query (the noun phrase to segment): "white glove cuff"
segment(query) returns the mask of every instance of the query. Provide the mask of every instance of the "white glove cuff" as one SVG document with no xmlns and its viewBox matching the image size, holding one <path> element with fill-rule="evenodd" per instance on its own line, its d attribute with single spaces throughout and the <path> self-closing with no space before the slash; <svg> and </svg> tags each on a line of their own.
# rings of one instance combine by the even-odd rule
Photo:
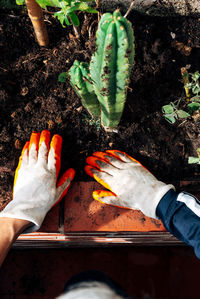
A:
<svg viewBox="0 0 200 299">
<path fill-rule="evenodd" d="M 157 215 L 156 214 L 156 209 L 160 201 L 167 192 L 171 189 L 175 190 L 175 188 L 173 185 L 169 184 L 167 185 L 162 182 L 158 181 L 157 183 L 158 185 L 153 195 L 154 195 L 153 198 L 150 194 L 148 200 L 149 203 L 145 206 L 147 207 L 147 211 L 144 211 L 144 214 L 151 218 L 158 219 Z"/>
<path fill-rule="evenodd" d="M 47 211 L 40 207 L 40 209 L 35 209 L 33 206 L 33 208 L 27 205 L 27 203 L 21 202 L 17 204 L 13 201 L 11 201 L 4 209 L 0 214 L 0 217 L 4 217 L 20 219 L 29 221 L 33 224 L 31 226 L 26 229 L 23 233 L 28 233 L 33 232 L 39 229 L 44 219 L 44 216 L 42 215 L 46 215 Z"/>
</svg>

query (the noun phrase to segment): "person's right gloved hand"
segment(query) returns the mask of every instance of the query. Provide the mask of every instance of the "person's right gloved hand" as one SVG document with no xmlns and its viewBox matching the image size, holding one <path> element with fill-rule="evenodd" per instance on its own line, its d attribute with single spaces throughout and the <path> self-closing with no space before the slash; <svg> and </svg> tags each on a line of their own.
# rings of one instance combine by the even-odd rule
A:
<svg viewBox="0 0 200 299">
<path fill-rule="evenodd" d="M 51 136 L 49 131 L 45 130 L 40 133 L 33 132 L 31 136 L 30 141 L 26 143 L 22 151 L 18 166 L 15 173 L 13 193 L 13 199 L 0 214 L 0 217 L 15 218 L 30 221 L 30 226 L 25 232 L 31 232 L 39 229 L 48 211 L 60 201 L 67 192 L 74 177 L 75 173 L 74 169 L 71 168 L 66 171 L 61 178 L 57 182 L 61 164 L 61 159 L 62 137 L 59 135 L 54 135 L 50 143 Z"/>
<path fill-rule="evenodd" d="M 158 180 L 141 164 L 136 160 L 123 152 L 115 150 L 108 150 L 105 152 L 95 152 L 92 156 L 88 157 L 86 161 L 88 164 L 85 168 L 86 173 L 91 176 L 110 191 L 102 190 L 94 191 L 93 194 L 94 199 L 106 204 L 115 205 L 115 206 L 140 210 L 147 216 L 154 218 L 158 218 L 156 214 L 156 209 L 161 199 L 170 189 L 174 189 L 174 185 L 168 185 Z"/>
</svg>

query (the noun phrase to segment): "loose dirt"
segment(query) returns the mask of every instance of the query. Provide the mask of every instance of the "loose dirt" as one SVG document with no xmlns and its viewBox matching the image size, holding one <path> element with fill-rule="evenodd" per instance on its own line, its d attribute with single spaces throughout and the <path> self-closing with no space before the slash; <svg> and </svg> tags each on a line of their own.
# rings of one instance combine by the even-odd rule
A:
<svg viewBox="0 0 200 299">
<path fill-rule="evenodd" d="M 128 17 L 133 25 L 135 34 L 136 54 L 125 109 L 117 133 L 107 133 L 92 122 L 88 117 L 87 111 L 82 107 L 81 102 L 71 87 L 68 80 L 64 83 L 58 82 L 58 76 L 61 72 L 68 71 L 75 59 L 88 62 L 95 48 L 95 31 L 97 27 L 97 16 L 84 16 L 80 13 L 81 24 L 79 37 L 75 36 L 72 27 L 62 28 L 59 22 L 49 14 L 45 14 L 45 20 L 50 39 L 50 47 L 40 49 L 35 40 L 31 23 L 25 12 L 7 11 L 0 11 L 0 31 L 1 35 L 0 48 L 1 53 L 0 64 L 0 190 L 0 202 L 2 206 L 11 199 L 14 172 L 24 143 L 28 140 L 32 131 L 50 130 L 52 134 L 59 133 L 63 136 L 62 166 L 61 172 L 70 167 L 74 167 L 76 171 L 76 180 L 86 181 L 91 179 L 84 173 L 85 158 L 96 150 L 117 149 L 124 151 L 136 158 L 161 180 L 169 182 L 187 179 L 198 179 L 200 172 L 198 165 L 188 165 L 188 157 L 196 154 L 196 148 L 200 146 L 200 119 L 199 114 L 171 125 L 162 117 L 161 106 L 185 96 L 181 77 L 180 68 L 191 64 L 190 73 L 200 69 L 200 23 L 198 19 L 186 17 L 166 18 L 155 18 L 134 13 Z"/>
</svg>

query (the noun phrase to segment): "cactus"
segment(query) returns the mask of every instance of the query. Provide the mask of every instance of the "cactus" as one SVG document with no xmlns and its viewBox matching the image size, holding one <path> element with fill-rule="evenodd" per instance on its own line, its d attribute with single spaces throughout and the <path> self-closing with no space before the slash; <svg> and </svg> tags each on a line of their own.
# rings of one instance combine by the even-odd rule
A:
<svg viewBox="0 0 200 299">
<path fill-rule="evenodd" d="M 100 116 L 100 106 L 97 97 L 94 92 L 93 87 L 91 83 L 91 79 L 89 73 L 89 68 L 88 64 L 84 62 L 80 62 L 77 60 L 75 60 L 73 65 L 70 69 L 68 75 L 69 73 L 70 78 L 70 82 L 77 94 L 81 99 L 83 105 L 88 111 L 95 120 L 99 118 Z"/>
<path fill-rule="evenodd" d="M 96 35 L 97 51 L 93 54 L 90 65 L 90 73 L 94 90 L 97 96 L 101 106 L 101 125 L 107 130 L 116 128 L 120 121 L 126 100 L 127 90 L 129 83 L 129 79 L 134 60 L 134 39 L 133 30 L 130 22 L 120 14 L 119 10 L 116 10 L 113 14 L 109 13 L 105 13 L 102 17 L 100 21 Z"/>
<path fill-rule="evenodd" d="M 105 13 L 102 17 L 100 21 L 96 35 L 97 50 L 93 55 L 89 66 L 90 72 L 89 75 L 88 64 L 83 62 L 75 61 L 69 72 L 71 84 L 81 98 L 83 106 L 87 109 L 94 119 L 101 118 L 101 123 L 105 130 L 112 131 L 117 127 L 120 121 L 125 104 L 130 75 L 134 60 L 134 39 L 133 30 L 130 22 L 120 14 L 119 10 L 116 10 L 113 14 L 109 13 Z"/>
</svg>

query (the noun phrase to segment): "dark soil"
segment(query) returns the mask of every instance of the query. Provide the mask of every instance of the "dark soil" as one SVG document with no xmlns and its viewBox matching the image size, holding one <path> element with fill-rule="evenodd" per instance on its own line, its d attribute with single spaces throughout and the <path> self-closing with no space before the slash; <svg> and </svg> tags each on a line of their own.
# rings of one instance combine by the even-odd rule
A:
<svg viewBox="0 0 200 299">
<path fill-rule="evenodd" d="M 26 13 L 11 11 L 0 11 L 0 31 L 1 35 L 0 48 L 1 53 L 0 72 L 0 174 L 0 197 L 1 204 L 9 200 L 11 196 L 14 173 L 22 147 L 33 130 L 40 131 L 48 128 L 52 134 L 57 133 L 61 134 L 64 140 L 62 155 L 62 172 L 69 167 L 74 167 L 77 173 L 76 180 L 86 180 L 90 179 L 84 172 L 85 158 L 96 150 L 117 149 L 124 151 L 136 158 L 160 179 L 168 182 L 189 179 L 198 179 L 200 172 L 199 165 L 188 165 L 188 156 L 196 154 L 196 148 L 200 146 L 200 115 L 179 121 L 174 126 L 165 121 L 160 107 L 185 95 L 181 78 L 180 68 L 191 64 L 190 73 L 200 69 L 200 23 L 198 19 L 186 17 L 166 18 L 154 18 L 133 13 L 129 18 L 133 24 L 135 32 L 136 54 L 125 110 L 119 126 L 119 133 L 107 133 L 100 129 L 87 118 L 87 111 L 82 107 L 81 102 L 72 89 L 68 81 L 64 83 L 60 83 L 57 78 L 60 73 L 68 70 L 75 59 L 89 62 L 90 58 L 95 46 L 95 32 L 97 24 L 97 16 L 88 15 L 85 19 L 81 13 L 80 38 L 76 37 L 71 27 L 63 28 L 50 14 L 46 14 L 45 18 L 51 45 L 47 48 L 40 48 L 35 40 L 31 23 Z"/>
</svg>

